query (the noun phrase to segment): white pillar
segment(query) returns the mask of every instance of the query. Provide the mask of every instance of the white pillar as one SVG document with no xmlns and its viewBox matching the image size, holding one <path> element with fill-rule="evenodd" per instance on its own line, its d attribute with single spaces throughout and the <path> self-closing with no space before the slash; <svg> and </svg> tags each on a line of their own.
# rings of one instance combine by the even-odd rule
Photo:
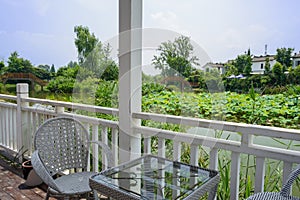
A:
<svg viewBox="0 0 300 200">
<path fill-rule="evenodd" d="M 26 142 L 28 135 L 26 125 L 26 115 L 23 115 L 22 112 L 22 108 L 24 107 L 28 107 L 30 103 L 26 102 L 22 102 L 21 99 L 23 98 L 27 98 L 29 90 L 28 89 L 28 84 L 23 83 L 19 83 L 16 87 L 17 91 L 17 114 L 16 118 L 17 130 L 17 149 L 18 151 L 22 149 L 23 147 L 22 152 L 31 147 L 26 146 L 27 142 Z"/>
<path fill-rule="evenodd" d="M 141 97 L 142 75 L 141 65 L 142 61 L 142 35 L 141 31 L 142 25 L 142 0 L 119 0 L 119 67 L 120 65 L 119 74 L 119 162 L 121 163 L 141 156 L 141 142 L 140 135 L 133 133 L 132 126 L 140 126 L 140 120 L 132 119 L 132 112 L 141 112 Z"/>
</svg>

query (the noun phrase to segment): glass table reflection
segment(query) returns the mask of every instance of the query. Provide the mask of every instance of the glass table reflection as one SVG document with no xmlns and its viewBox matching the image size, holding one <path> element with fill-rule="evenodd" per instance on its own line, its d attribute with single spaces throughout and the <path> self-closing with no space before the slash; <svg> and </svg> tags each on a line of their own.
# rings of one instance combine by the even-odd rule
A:
<svg viewBox="0 0 300 200">
<path fill-rule="evenodd" d="M 100 193 L 106 196 L 117 199 L 188 199 L 198 199 L 207 193 L 209 193 L 208 199 L 214 199 L 219 181 L 219 175 L 217 171 L 208 169 L 204 169 L 199 167 L 186 164 L 151 155 L 147 155 L 135 160 L 122 164 L 119 166 L 111 168 L 91 177 L 89 182 L 92 189 L 96 190 Z"/>
</svg>

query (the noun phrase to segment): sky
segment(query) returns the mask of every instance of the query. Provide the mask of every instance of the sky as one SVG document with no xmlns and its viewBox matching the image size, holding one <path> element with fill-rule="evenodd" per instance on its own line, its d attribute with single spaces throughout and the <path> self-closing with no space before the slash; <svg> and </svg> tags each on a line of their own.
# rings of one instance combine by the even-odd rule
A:
<svg viewBox="0 0 300 200">
<path fill-rule="evenodd" d="M 294 48 L 296 53 L 300 51 L 300 14 L 299 10 L 300 0 L 182 0 L 143 0 L 143 28 L 151 28 L 160 30 L 150 36 L 159 39 L 161 31 L 189 36 L 194 43 L 203 50 L 195 56 L 207 56 L 211 62 L 225 62 L 250 49 L 253 55 L 263 55 L 267 44 L 267 54 L 275 54 L 277 48 L 286 47 Z M 87 26 L 102 42 L 109 41 L 118 35 L 118 0 L 0 0 L 0 60 L 6 61 L 13 51 L 17 51 L 20 56 L 31 61 L 33 65 L 46 64 L 54 64 L 56 68 L 67 65 L 70 61 L 77 61 L 77 52 L 74 42 L 75 37 L 74 26 L 79 25 Z M 164 39 L 172 41 L 172 37 Z M 154 53 L 157 46 L 152 47 Z"/>
</svg>

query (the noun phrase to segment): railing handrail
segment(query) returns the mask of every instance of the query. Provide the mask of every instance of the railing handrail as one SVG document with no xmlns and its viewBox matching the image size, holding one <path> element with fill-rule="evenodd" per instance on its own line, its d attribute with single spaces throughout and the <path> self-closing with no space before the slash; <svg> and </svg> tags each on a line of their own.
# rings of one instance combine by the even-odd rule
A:
<svg viewBox="0 0 300 200">
<path fill-rule="evenodd" d="M 267 158 L 283 161 L 283 182 L 287 179 L 288 175 L 292 168 L 293 164 L 299 162 L 300 158 L 300 150 L 290 150 L 282 148 L 256 144 L 253 140 L 255 135 L 269 137 L 291 140 L 300 141 L 300 130 L 248 124 L 204 119 L 160 114 L 141 112 L 134 112 L 130 117 L 142 120 L 148 120 L 165 123 L 171 123 L 177 125 L 183 125 L 183 127 L 198 127 L 240 133 L 241 137 L 238 141 L 194 134 L 190 133 L 177 132 L 144 126 L 137 126 L 132 128 L 134 134 L 141 134 L 144 147 L 144 153 L 152 153 L 152 149 L 151 140 L 154 136 L 158 138 L 157 143 L 157 154 L 162 157 L 166 157 L 166 140 L 173 140 L 173 159 L 180 160 L 181 150 L 182 143 L 190 144 L 190 164 L 197 165 L 199 156 L 200 146 L 207 147 L 204 149 L 209 149 L 209 168 L 217 169 L 219 156 L 218 150 L 230 151 L 230 165 L 231 169 L 230 176 L 230 199 L 238 199 L 239 191 L 239 182 L 240 160 L 242 154 L 254 155 L 256 164 L 255 185 L 255 192 L 263 191 L 264 185 L 264 168 Z M 114 163 L 117 164 L 119 156 L 119 136 L 119 122 L 100 118 L 77 114 L 77 110 L 86 111 L 93 113 L 102 113 L 115 116 L 118 116 L 119 112 L 118 108 L 110 108 L 84 104 L 26 97 L 21 89 L 17 96 L 0 94 L 0 99 L 16 101 L 13 103 L 0 101 L 0 137 L 4 146 L 16 150 L 20 149 L 24 144 L 29 147 L 32 146 L 32 135 L 38 124 L 49 118 L 57 116 L 70 116 L 75 118 L 82 122 L 89 131 L 93 140 L 101 140 L 105 143 L 110 145 L 112 149 L 114 157 Z M 28 103 L 54 106 L 50 110 L 46 107 L 32 106 Z M 93 169 L 98 169 L 98 161 L 96 158 L 91 165 L 93 165 Z M 19 122 L 25 126 L 23 131 L 18 129 Z M 66 108 L 68 108 L 75 111 L 69 113 Z M 97 152 L 97 149 L 93 147 L 91 152 Z"/>
<path fill-rule="evenodd" d="M 292 150 L 273 147 L 264 146 L 262 145 L 252 144 L 248 146 L 243 146 L 242 142 L 229 140 L 218 138 L 209 137 L 198 135 L 192 134 L 172 131 L 146 127 L 135 127 L 135 133 L 143 133 L 144 137 L 156 136 L 160 138 L 173 140 L 174 141 L 187 143 L 193 145 L 202 145 L 211 148 L 221 149 L 239 153 L 244 153 L 259 156 L 264 156 L 266 157 L 289 162 L 295 162 L 295 158 L 300 158 L 300 152 L 298 151 Z"/>
<path fill-rule="evenodd" d="M 295 140 L 300 141 L 300 130 L 296 129 L 291 129 L 276 127 L 257 125 L 248 124 L 242 123 L 231 122 L 212 120 L 186 117 L 151 113 L 140 112 L 138 113 L 133 113 L 132 116 L 138 119 L 150 120 L 159 122 L 176 124 L 189 126 L 194 127 L 198 127 L 214 129 L 227 131 L 234 132 L 239 132 L 243 134 L 256 134 L 262 136 L 272 137 L 286 139 Z"/>
<path fill-rule="evenodd" d="M 200 127 L 221 130 L 235 132 L 239 132 L 245 134 L 258 134 L 262 136 L 272 137 L 286 139 L 295 140 L 300 141 L 300 130 L 296 129 L 291 129 L 275 127 L 249 124 L 232 122 L 203 119 L 178 116 L 152 113 L 141 112 L 137 113 L 133 113 L 132 116 L 134 118 L 154 121 L 168 123 L 183 125 L 194 127 Z M 63 107 L 82 110 L 86 111 L 95 112 L 117 116 L 118 116 L 118 109 L 91 105 L 70 102 L 66 102 L 53 100 L 33 98 L 21 98 L 22 102 L 45 104 L 53 106 Z M 18 97 L 11 95 L 0 94 L 0 99 L 12 100 L 16 100 Z"/>
<path fill-rule="evenodd" d="M 105 107 L 91 105 L 85 104 L 75 103 L 71 102 L 67 102 L 52 100 L 44 99 L 32 98 L 28 97 L 30 98 L 22 98 L 21 101 L 24 102 L 35 103 L 52 105 L 53 106 L 63 107 L 67 108 L 78 109 L 86 111 L 103 113 L 104 114 L 108 114 L 117 116 L 118 114 L 118 109 Z"/>
<path fill-rule="evenodd" d="M 11 95 L 0 94 L 0 99 L 9 100 L 15 100 L 16 101 L 17 100 L 17 96 Z"/>
</svg>

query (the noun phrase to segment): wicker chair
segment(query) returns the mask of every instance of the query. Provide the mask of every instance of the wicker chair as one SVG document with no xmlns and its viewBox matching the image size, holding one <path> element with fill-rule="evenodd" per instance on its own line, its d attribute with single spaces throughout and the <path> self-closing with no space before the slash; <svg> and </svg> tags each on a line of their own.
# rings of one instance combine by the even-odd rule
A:
<svg viewBox="0 0 300 200">
<path fill-rule="evenodd" d="M 93 172 L 87 172 L 87 167 L 89 150 L 89 146 L 93 143 L 100 146 L 108 161 L 108 167 L 112 167 L 112 154 L 108 146 L 98 141 L 96 142 L 92 142 L 88 140 L 88 132 L 81 123 L 72 118 L 58 117 L 46 121 L 40 126 L 35 134 L 34 143 L 35 150 L 31 158 L 33 167 L 36 172 L 48 187 L 46 199 L 49 199 L 50 196 L 57 197 L 74 197 L 83 198 L 81 197 L 89 198 L 92 191 L 88 183 L 90 175 L 91 176 L 97 173 Z M 60 176 L 54 180 L 53 175 L 60 174 L 66 170 L 76 171 L 67 175 Z M 97 198 L 96 192 L 94 192 L 94 197 Z"/>
<path fill-rule="evenodd" d="M 287 181 L 280 192 L 265 192 L 254 194 L 254 195 L 249 197 L 247 200 L 300 200 L 300 198 L 299 197 L 295 197 L 290 195 L 290 191 L 292 184 L 297 178 L 300 174 L 300 165 L 298 165 L 296 169 L 290 174 L 288 179 Z"/>
</svg>

